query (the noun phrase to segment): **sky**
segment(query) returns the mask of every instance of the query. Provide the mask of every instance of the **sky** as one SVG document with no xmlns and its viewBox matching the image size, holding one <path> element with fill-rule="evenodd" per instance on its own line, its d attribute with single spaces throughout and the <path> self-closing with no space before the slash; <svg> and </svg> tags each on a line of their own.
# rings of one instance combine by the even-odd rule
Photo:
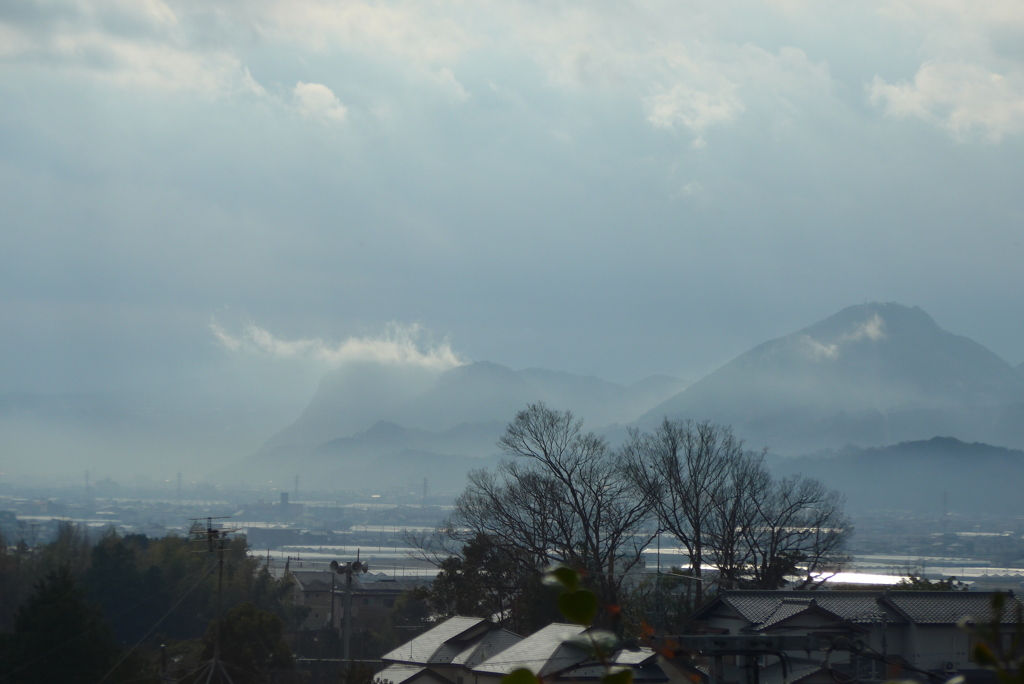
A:
<svg viewBox="0 0 1024 684">
<path fill-rule="evenodd" d="M 109 391 L 148 386 L 202 387 L 227 397 L 260 394 L 299 408 L 324 370 L 357 358 L 445 367 L 476 360 L 589 374 L 628 384 L 654 373 L 696 379 L 757 343 L 792 332 L 854 304 L 875 300 L 922 306 L 943 328 L 974 338 L 1014 365 L 1024 360 L 1024 6 L 1017 0 L 711 0 L 596 3 L 529 0 L 224 1 L 220 0 L 5 0 L 0 12 L 0 391 L 54 393 Z"/>
</svg>

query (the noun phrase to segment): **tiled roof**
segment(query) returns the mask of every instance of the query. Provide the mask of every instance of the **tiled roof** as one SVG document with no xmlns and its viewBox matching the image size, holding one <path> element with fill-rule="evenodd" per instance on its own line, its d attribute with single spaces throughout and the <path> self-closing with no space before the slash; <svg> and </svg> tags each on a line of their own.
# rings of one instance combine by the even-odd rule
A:
<svg viewBox="0 0 1024 684">
<path fill-rule="evenodd" d="M 954 624 L 963 618 L 970 617 L 978 621 L 989 621 L 992 616 L 991 602 L 992 592 L 915 591 L 893 591 L 884 594 L 884 600 L 912 621 L 919 624 Z M 1017 600 L 1011 597 L 1007 602 L 1002 621 L 1006 623 L 1014 623 Z"/>
<path fill-rule="evenodd" d="M 452 658 L 451 663 L 455 665 L 461 665 L 471 668 L 500 653 L 522 640 L 523 638 L 505 629 L 493 629 L 480 635 L 471 641 L 462 651 Z"/>
<path fill-rule="evenodd" d="M 399 593 L 427 585 L 430 582 L 420 579 L 410 579 L 378 580 L 374 581 L 358 578 L 354 578 L 353 587 L 355 593 L 363 594 L 379 592 L 380 593 Z M 338 582 L 339 588 L 343 588 L 344 584 L 342 577 L 342 581 Z"/>
<path fill-rule="evenodd" d="M 427 667 L 421 666 L 399 665 L 390 665 L 375 676 L 378 681 L 386 681 L 392 684 L 401 684 L 426 671 Z"/>
<path fill-rule="evenodd" d="M 543 676 L 566 669 L 587 659 L 587 653 L 581 649 L 564 644 L 565 640 L 584 632 L 586 628 L 579 625 L 553 623 L 473 668 L 477 672 L 493 674 L 506 674 L 520 667 L 526 667 L 539 676 Z"/>
<path fill-rule="evenodd" d="M 754 626 L 759 627 L 784 619 L 805 609 L 812 599 L 823 609 L 845 620 L 852 622 L 873 622 L 885 619 L 890 623 L 903 621 L 898 615 L 885 609 L 879 602 L 883 592 L 865 591 L 726 591 L 719 598 L 734 609 Z M 704 608 L 699 614 L 705 614 L 714 604 Z M 801 606 L 801 601 L 808 602 Z"/>
<path fill-rule="evenodd" d="M 390 684 L 403 684 L 407 682 L 411 683 L 418 679 L 431 680 L 440 684 L 449 681 L 425 666 L 398 665 L 390 665 L 376 675 L 375 674 L 374 681 L 387 682 Z"/>
<path fill-rule="evenodd" d="M 787 667 L 783 668 L 780 662 L 774 660 L 760 671 L 759 679 L 762 684 L 782 684 L 786 681 L 790 684 L 798 684 L 802 681 L 820 673 L 830 680 L 846 682 L 851 678 L 837 671 L 825 669 L 821 660 L 809 660 L 801 658 L 791 658 L 787 660 Z"/>
<path fill-rule="evenodd" d="M 789 618 L 804 612 L 812 606 L 816 606 L 814 599 L 807 599 L 802 598 L 791 600 L 784 600 L 778 604 L 774 612 L 767 616 L 762 624 L 762 628 L 771 626 Z"/>
<path fill-rule="evenodd" d="M 482 618 L 456 617 L 450 618 L 432 629 L 384 655 L 382 660 L 408 663 L 427 664 L 438 660 L 439 651 L 448 651 L 439 660 L 445 663 L 449 662 L 465 648 L 464 644 L 448 644 L 486 621 Z"/>
<path fill-rule="evenodd" d="M 990 619 L 992 592 L 891 591 L 780 591 L 725 591 L 714 601 L 698 611 L 696 618 L 702 619 L 711 615 L 722 602 L 738 613 L 756 629 L 764 629 L 810 609 L 812 601 L 819 608 L 845 621 L 864 624 L 884 621 L 890 624 L 913 622 L 919 624 L 953 624 L 968 616 L 980 621 Z M 1016 599 L 1010 599 L 1003 620 L 1010 623 L 1015 619 Z"/>
<path fill-rule="evenodd" d="M 307 590 L 330 591 L 332 586 L 332 573 L 328 571 L 292 571 L 292 575 L 301 590 Z"/>
</svg>

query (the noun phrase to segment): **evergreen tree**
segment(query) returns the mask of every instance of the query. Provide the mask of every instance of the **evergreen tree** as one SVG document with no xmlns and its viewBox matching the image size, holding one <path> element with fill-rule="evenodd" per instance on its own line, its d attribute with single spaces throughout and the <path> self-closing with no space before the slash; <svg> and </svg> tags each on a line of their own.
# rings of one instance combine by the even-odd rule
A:
<svg viewBox="0 0 1024 684">
<path fill-rule="evenodd" d="M 102 619 L 99 609 L 86 601 L 80 588 L 76 585 L 69 566 L 62 565 L 38 583 L 33 594 L 15 613 L 15 630 L 5 640 L 3 671 L 7 674 L 2 680 L 4 684 L 94 683 L 102 679 L 117 662 L 118 650 L 109 626 Z"/>
</svg>

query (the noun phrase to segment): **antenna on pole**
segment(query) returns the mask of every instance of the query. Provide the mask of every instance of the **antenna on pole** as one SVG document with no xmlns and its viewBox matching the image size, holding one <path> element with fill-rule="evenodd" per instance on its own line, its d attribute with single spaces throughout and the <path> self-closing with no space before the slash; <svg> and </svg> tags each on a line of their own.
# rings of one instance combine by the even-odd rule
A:
<svg viewBox="0 0 1024 684">
<path fill-rule="evenodd" d="M 237 529 L 214 528 L 212 520 L 230 519 L 230 515 L 219 517 L 192 518 L 193 523 L 192 530 L 197 536 L 191 541 L 206 542 L 209 553 L 217 552 L 218 576 L 216 603 L 215 639 L 213 656 L 207 666 L 206 684 L 213 682 L 214 673 L 219 670 L 222 680 L 226 680 L 230 684 L 234 684 L 221 657 L 221 638 L 223 618 L 223 606 L 222 601 L 223 585 L 224 551 L 228 535 Z M 204 531 L 198 522 L 206 520 L 206 528 Z"/>
<path fill-rule="evenodd" d="M 343 565 L 331 560 L 330 568 L 334 573 L 346 575 L 345 588 L 345 596 L 343 612 L 344 635 L 343 640 L 343 662 L 347 662 L 351 667 L 351 652 L 350 648 L 351 626 L 351 611 L 352 577 L 354 573 L 365 573 L 369 571 L 367 563 L 359 561 L 361 551 L 357 549 L 357 560 Z"/>
</svg>

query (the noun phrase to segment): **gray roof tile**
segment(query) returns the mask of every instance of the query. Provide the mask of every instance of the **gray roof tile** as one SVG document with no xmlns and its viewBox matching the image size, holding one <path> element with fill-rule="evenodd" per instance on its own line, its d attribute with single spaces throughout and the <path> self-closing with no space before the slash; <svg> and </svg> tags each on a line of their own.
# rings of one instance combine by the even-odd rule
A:
<svg viewBox="0 0 1024 684">
<path fill-rule="evenodd" d="M 475 627 L 486 622 L 483 618 L 472 618 L 455 616 L 447 620 L 423 634 L 384 655 L 382 660 L 409 663 L 427 664 L 434 662 L 448 663 L 466 647 L 462 644 L 455 645 L 447 643 L 456 639 Z"/>
<path fill-rule="evenodd" d="M 505 629 L 493 629 L 472 640 L 462 651 L 451 660 L 452 664 L 461 665 L 472 668 L 521 641 L 523 638 Z"/>
<path fill-rule="evenodd" d="M 823 609 L 845 620 L 858 623 L 875 622 L 884 619 L 891 623 L 904 621 L 894 611 L 888 610 L 878 602 L 883 592 L 867 591 L 813 591 L 728 591 L 721 594 L 721 599 L 757 627 L 776 622 L 804 610 L 812 599 Z M 809 602 L 801 607 L 801 601 Z"/>
<path fill-rule="evenodd" d="M 586 628 L 579 625 L 553 623 L 526 638 L 477 666 L 474 671 L 493 674 L 506 674 L 520 667 L 526 667 L 539 676 L 546 676 L 551 673 L 560 671 L 586 660 L 588 656 L 585 651 L 564 644 L 565 640 L 584 632 Z"/>
<path fill-rule="evenodd" d="M 860 624 L 885 621 L 891 624 L 900 624 L 909 621 L 919 624 L 954 624 L 966 616 L 980 621 L 990 619 L 992 592 L 894 591 L 792 591 L 780 590 L 776 591 L 727 591 L 722 593 L 717 600 L 698 611 L 697 618 L 707 617 L 721 601 L 736 611 L 756 629 L 764 629 L 809 609 L 812 601 L 820 608 L 846 621 Z M 1018 600 L 1012 597 L 1008 600 L 1003 622 L 1014 622 Z"/>
<path fill-rule="evenodd" d="M 919 624 L 954 624 L 967 616 L 979 621 L 991 620 L 992 615 L 991 602 L 992 592 L 913 591 L 894 591 L 885 594 L 884 600 L 905 615 L 912 621 Z M 1006 604 L 1002 621 L 1006 623 L 1014 623 L 1017 600 L 1011 597 Z"/>
</svg>

